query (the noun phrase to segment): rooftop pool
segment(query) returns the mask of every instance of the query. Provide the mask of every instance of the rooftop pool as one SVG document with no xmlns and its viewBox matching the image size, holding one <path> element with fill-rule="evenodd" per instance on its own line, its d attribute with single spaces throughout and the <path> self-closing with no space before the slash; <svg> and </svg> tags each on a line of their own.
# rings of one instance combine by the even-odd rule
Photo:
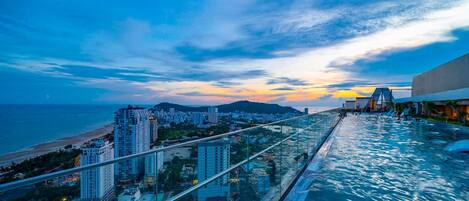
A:
<svg viewBox="0 0 469 201">
<path fill-rule="evenodd" d="M 469 153 L 455 153 L 447 151 L 446 146 L 459 140 L 469 139 L 468 129 L 463 129 L 443 124 L 433 124 L 423 120 L 419 121 L 413 120 L 405 121 L 394 118 L 368 114 L 356 115 L 348 115 L 339 125 L 331 138 L 332 142 L 326 155 L 316 170 L 310 172 L 306 171 L 309 182 L 299 182 L 307 185 L 302 194 L 294 200 L 469 200 Z"/>
</svg>

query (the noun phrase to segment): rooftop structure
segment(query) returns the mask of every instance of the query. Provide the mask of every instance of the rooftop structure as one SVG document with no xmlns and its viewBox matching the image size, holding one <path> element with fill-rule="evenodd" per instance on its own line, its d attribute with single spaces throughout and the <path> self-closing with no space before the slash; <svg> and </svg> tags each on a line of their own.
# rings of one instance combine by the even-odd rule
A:
<svg viewBox="0 0 469 201">
<path fill-rule="evenodd" d="M 356 102 L 354 99 L 353 101 L 349 100 L 350 101 L 345 101 L 344 105 L 343 106 L 344 109 L 347 110 L 352 111 L 356 109 Z"/>
<path fill-rule="evenodd" d="M 356 110 L 363 111 L 383 111 L 388 110 L 392 107 L 394 102 L 394 98 L 392 94 L 392 91 L 388 88 L 376 88 L 375 90 L 370 97 L 356 97 L 356 101 L 350 101 L 352 100 L 347 101 L 346 100 L 342 107 L 346 110 L 352 111 Z"/>
<path fill-rule="evenodd" d="M 376 88 L 372 95 L 371 94 L 370 106 L 372 111 L 380 111 L 389 109 L 392 105 L 394 101 L 394 96 L 393 98 L 392 91 L 388 88 Z"/>
<path fill-rule="evenodd" d="M 469 87 L 469 53 L 462 56 L 421 74 L 415 76 L 412 81 L 412 97 L 414 97 L 448 91 Z"/>
<path fill-rule="evenodd" d="M 445 64 L 439 66 L 431 70 L 415 76 L 412 83 L 412 97 L 397 99 L 395 103 L 407 105 L 405 107 L 411 108 L 414 113 L 421 115 L 430 116 L 465 122 L 469 121 L 469 92 L 469 54 L 466 54 Z"/>
<path fill-rule="evenodd" d="M 356 109 L 359 110 L 365 110 L 371 106 L 370 102 L 371 98 L 369 97 L 356 97 Z"/>
</svg>

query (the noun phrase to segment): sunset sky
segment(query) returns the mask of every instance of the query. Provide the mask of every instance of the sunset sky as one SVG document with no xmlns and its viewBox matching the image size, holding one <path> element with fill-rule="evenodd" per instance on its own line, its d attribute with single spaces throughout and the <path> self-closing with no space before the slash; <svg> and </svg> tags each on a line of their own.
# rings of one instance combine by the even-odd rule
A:
<svg viewBox="0 0 469 201">
<path fill-rule="evenodd" d="M 0 103 L 29 104 L 125 104 L 129 103 L 152 104 L 164 101 L 193 105 L 226 103 L 237 100 L 247 100 L 277 103 L 295 106 L 339 106 L 344 100 L 369 94 L 377 86 L 387 86 L 396 89 L 408 89 L 413 76 L 430 69 L 469 52 L 469 1 L 352 1 L 348 4 L 337 1 L 215 1 L 156 1 L 30 1 L 0 1 L 0 82 L 4 92 L 0 94 Z M 396 97 L 410 96 L 409 90 L 394 90 Z"/>
</svg>

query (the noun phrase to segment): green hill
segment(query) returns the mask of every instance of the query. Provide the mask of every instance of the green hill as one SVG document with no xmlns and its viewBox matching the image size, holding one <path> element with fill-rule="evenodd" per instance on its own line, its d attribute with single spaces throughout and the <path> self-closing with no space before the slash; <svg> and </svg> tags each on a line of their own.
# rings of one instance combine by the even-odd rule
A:
<svg viewBox="0 0 469 201">
<path fill-rule="evenodd" d="M 273 114 L 296 113 L 300 114 L 300 111 L 288 106 L 281 106 L 277 104 L 273 104 L 254 102 L 247 101 L 239 101 L 227 104 L 217 105 L 213 107 L 217 107 L 219 112 L 239 112 L 256 113 Z M 196 107 L 186 106 L 165 102 L 158 104 L 154 106 L 159 110 L 163 110 L 167 111 L 171 108 L 175 108 L 176 111 L 189 112 L 206 112 L 209 106 L 202 106 Z"/>
</svg>

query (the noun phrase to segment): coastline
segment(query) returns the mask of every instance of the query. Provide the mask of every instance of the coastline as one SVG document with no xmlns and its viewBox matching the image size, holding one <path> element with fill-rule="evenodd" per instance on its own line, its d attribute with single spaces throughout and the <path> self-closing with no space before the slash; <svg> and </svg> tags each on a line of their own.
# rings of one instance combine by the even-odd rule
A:
<svg viewBox="0 0 469 201">
<path fill-rule="evenodd" d="M 62 149 L 67 145 L 72 145 L 73 147 L 77 147 L 90 140 L 94 138 L 100 137 L 112 132 L 113 128 L 113 124 L 111 123 L 99 128 L 89 131 L 81 133 L 77 135 L 63 138 L 43 143 L 38 144 L 25 149 L 0 155 L 0 167 L 7 166 L 14 162 L 16 163 L 32 158 Z"/>
</svg>

